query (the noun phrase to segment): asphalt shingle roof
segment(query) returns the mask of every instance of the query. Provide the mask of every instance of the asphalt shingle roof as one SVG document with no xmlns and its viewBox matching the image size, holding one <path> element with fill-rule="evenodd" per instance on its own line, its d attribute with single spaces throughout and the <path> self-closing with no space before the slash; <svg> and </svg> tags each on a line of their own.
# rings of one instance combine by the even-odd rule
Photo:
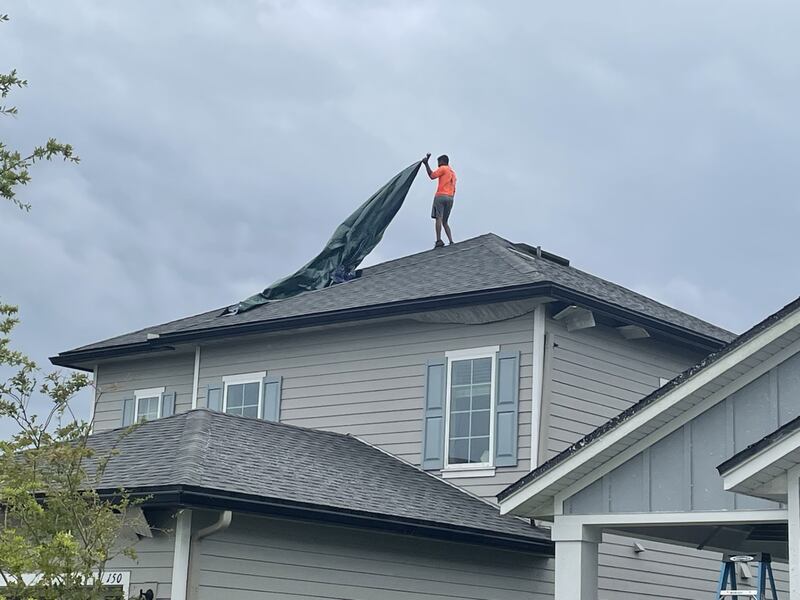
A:
<svg viewBox="0 0 800 600">
<path fill-rule="evenodd" d="M 112 490 L 122 488 L 133 491 L 164 486 L 186 486 L 300 504 L 427 523 L 491 535 L 501 535 L 532 542 L 549 541 L 548 533 L 516 517 L 501 516 L 497 508 L 391 455 L 352 436 L 198 409 L 145 423 L 130 431 L 119 428 L 90 436 L 90 445 L 101 458 L 116 449 L 97 488 Z"/>
<path fill-rule="evenodd" d="M 171 334 L 200 333 L 227 327 L 284 320 L 298 317 L 389 305 L 404 302 L 510 288 L 539 283 L 552 283 L 603 302 L 721 342 L 730 341 L 735 335 L 723 329 L 625 288 L 560 262 L 525 252 L 523 246 L 514 244 L 494 234 L 486 234 L 445 248 L 427 251 L 383 263 L 363 270 L 361 277 L 345 283 L 263 305 L 246 312 L 230 316 L 222 316 L 222 308 L 122 335 L 71 350 L 60 356 L 145 342 L 148 334 L 158 333 L 165 342 Z"/>
</svg>

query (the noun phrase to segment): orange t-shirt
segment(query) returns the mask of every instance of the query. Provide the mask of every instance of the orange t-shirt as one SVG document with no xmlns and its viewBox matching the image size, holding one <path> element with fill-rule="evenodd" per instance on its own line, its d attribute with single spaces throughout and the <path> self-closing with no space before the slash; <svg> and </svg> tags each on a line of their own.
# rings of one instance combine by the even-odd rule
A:
<svg viewBox="0 0 800 600">
<path fill-rule="evenodd" d="M 451 197 L 455 195 L 456 181 L 456 176 L 450 165 L 443 165 L 433 170 L 430 176 L 431 179 L 438 179 L 438 185 L 436 195 L 443 195 Z"/>
</svg>

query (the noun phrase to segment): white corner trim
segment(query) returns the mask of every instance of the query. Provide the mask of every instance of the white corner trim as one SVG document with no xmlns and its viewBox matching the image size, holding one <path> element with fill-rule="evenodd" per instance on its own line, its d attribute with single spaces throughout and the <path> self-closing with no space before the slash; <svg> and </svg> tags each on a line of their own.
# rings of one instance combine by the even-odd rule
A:
<svg viewBox="0 0 800 600">
<path fill-rule="evenodd" d="M 90 409 L 89 426 L 93 431 L 93 426 L 95 417 L 96 407 L 97 404 L 99 391 L 98 390 L 98 379 L 99 365 L 95 363 L 93 370 L 93 376 L 92 380 L 93 394 L 90 405 Z"/>
<path fill-rule="evenodd" d="M 535 308 L 533 316 L 532 377 L 531 440 L 530 450 L 531 454 L 530 471 L 534 470 L 539 464 L 539 454 L 541 420 L 543 412 L 544 366 L 544 359 L 546 338 L 545 334 L 546 320 L 546 304 L 538 304 Z"/>
<path fill-rule="evenodd" d="M 222 377 L 223 383 L 227 385 L 233 384 L 250 383 L 256 382 L 260 383 L 262 379 L 266 377 L 267 372 L 265 371 L 251 373 L 231 375 Z"/>
<path fill-rule="evenodd" d="M 710 366 L 700 371 L 624 422 L 517 491 L 500 503 L 502 514 L 507 514 L 539 494 L 578 467 L 585 464 L 663 412 L 668 410 L 693 393 L 800 324 L 800 309 L 746 342 Z M 765 361 L 760 366 L 773 363 L 777 364 L 800 350 L 800 340 L 791 344 Z M 672 421 L 633 446 L 639 446 L 642 442 L 660 434 L 659 439 L 671 432 L 669 426 L 676 421 Z M 601 469 L 596 469 L 580 482 L 590 479 L 589 484 L 602 476 Z M 744 381 L 739 388 L 757 377 L 747 380 L 758 366 L 736 380 L 732 384 Z M 710 398 L 715 398 L 715 403 L 723 399 L 717 392 L 699 404 L 704 405 Z M 629 448 L 610 462 L 625 462 L 616 460 L 628 452 Z M 779 356 L 784 358 L 776 362 Z M 652 445 L 652 441 L 643 446 Z M 726 390 L 730 385 L 719 391 Z M 733 392 L 727 391 L 726 396 Z"/>
<path fill-rule="evenodd" d="M 494 467 L 488 468 L 454 469 L 452 466 L 445 469 L 440 472 L 443 479 L 450 479 L 488 477 L 494 477 L 496 470 Z"/>
<path fill-rule="evenodd" d="M 761 451 L 728 471 L 723 476 L 723 486 L 726 491 L 731 491 L 736 487 L 744 483 L 750 478 L 762 471 L 791 452 L 800 448 L 800 429 L 787 437 L 765 448 Z"/>
<path fill-rule="evenodd" d="M 501 350 L 498 344 L 497 346 L 491 346 L 468 349 L 449 351 L 445 352 L 445 355 L 448 360 L 471 359 L 475 358 L 492 357 Z"/>
<path fill-rule="evenodd" d="M 164 393 L 166 387 L 162 386 L 163 387 L 158 387 L 135 390 L 134 397 L 137 401 L 141 398 L 160 397 L 160 395 Z"/>
<path fill-rule="evenodd" d="M 199 375 L 200 363 L 201 349 L 198 344 L 195 348 L 195 352 L 193 376 L 192 399 L 192 409 L 197 408 L 199 384 Z"/>
<path fill-rule="evenodd" d="M 789 568 L 789 598 L 794 600 L 800 596 L 800 465 L 789 470 L 787 474 L 787 500 L 788 514 Z"/>
<path fill-rule="evenodd" d="M 192 510 L 185 508 L 178 512 L 176 522 L 173 561 L 171 583 L 171 596 L 172 600 L 187 600 L 190 550 L 191 543 L 192 517 Z"/>
</svg>

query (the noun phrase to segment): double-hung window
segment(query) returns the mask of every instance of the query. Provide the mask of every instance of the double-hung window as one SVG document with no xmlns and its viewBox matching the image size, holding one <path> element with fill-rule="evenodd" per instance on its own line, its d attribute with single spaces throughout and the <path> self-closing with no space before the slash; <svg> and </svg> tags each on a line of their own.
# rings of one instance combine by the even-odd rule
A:
<svg viewBox="0 0 800 600">
<path fill-rule="evenodd" d="M 150 420 L 155 420 L 161 417 L 161 395 L 166 391 L 164 387 L 139 390 L 134 391 L 134 422 L 139 423 Z"/>
<path fill-rule="evenodd" d="M 243 374 L 223 377 L 224 388 L 223 403 L 223 412 L 241 416 L 258 418 L 262 413 L 261 408 L 262 404 L 263 382 L 266 372 Z"/>
<path fill-rule="evenodd" d="M 495 395 L 495 375 L 497 347 L 488 347 L 447 353 L 446 410 L 445 441 L 445 469 L 453 469 L 484 468 L 493 466 Z"/>
</svg>

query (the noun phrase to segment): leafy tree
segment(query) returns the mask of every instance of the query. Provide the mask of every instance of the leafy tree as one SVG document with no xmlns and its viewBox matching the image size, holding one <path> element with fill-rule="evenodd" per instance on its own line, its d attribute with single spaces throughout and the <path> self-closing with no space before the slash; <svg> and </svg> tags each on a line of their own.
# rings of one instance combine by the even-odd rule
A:
<svg viewBox="0 0 800 600">
<path fill-rule="evenodd" d="M 86 374 L 43 373 L 31 359 L 11 346 L 11 332 L 18 322 L 17 307 L 0 303 L 0 421 L 12 421 L 16 431 L 8 440 L 0 440 L 0 600 L 91 600 L 109 597 L 103 589 L 103 576 L 107 562 L 118 555 L 135 556 L 130 535 L 122 535 L 130 528 L 129 515 L 135 504 L 122 489 L 111 498 L 101 497 L 95 490 L 113 453 L 102 457 L 94 453 L 88 441 L 92 425 L 76 418 L 69 405 L 73 395 L 91 384 Z M 0 141 L 0 195 L 22 209 L 29 210 L 31 206 L 15 197 L 15 187 L 30 182 L 29 168 L 38 161 L 59 158 L 77 163 L 71 146 L 52 139 L 25 156 Z M 4 100 L 13 89 L 23 87 L 28 84 L 13 71 L 0 75 L 0 99 Z M 45 415 L 41 418 L 31 412 L 31 401 L 39 396 L 50 401 Z M 17 115 L 17 107 L 0 104 L 0 117 Z M 8 21 L 8 16 L 0 14 L 0 22 Z"/>
<path fill-rule="evenodd" d="M 21 209 L 30 211 L 30 204 L 17 199 L 15 188 L 21 185 L 26 185 L 30 180 L 29 169 L 36 163 L 43 160 L 52 160 L 59 157 L 66 161 L 78 163 L 80 158 L 75 155 L 71 145 L 61 143 L 51 137 L 44 145 L 35 146 L 30 152 L 26 153 L 10 148 L 0 139 L 0 196 L 9 200 Z M 28 86 L 27 80 L 20 78 L 15 69 L 6 74 L 0 73 L 0 116 L 15 116 L 19 113 L 16 106 L 3 104 L 11 91 Z M 9 18 L 7 14 L 0 14 L 0 23 L 8 22 Z"/>
<path fill-rule="evenodd" d="M 134 547 L 121 532 L 131 526 L 128 516 L 135 503 L 122 490 L 110 498 L 102 497 L 95 491 L 113 454 L 101 456 L 95 454 L 88 443 L 91 426 L 75 417 L 68 404 L 74 394 L 90 384 L 87 374 L 75 373 L 65 376 L 55 372 L 44 375 L 31 359 L 11 347 L 10 333 L 18 321 L 16 306 L 0 305 L 0 371 L 12 374 L 0 386 L 0 419 L 11 419 L 18 430 L 9 440 L 0 441 L 0 576 L 5 588 L 0 587 L 0 600 L 15 598 L 34 598 L 42 600 L 81 600 L 106 597 L 103 587 L 103 575 L 107 562 L 120 554 L 135 558 Z M 50 408 L 41 419 L 30 412 L 31 399 L 38 393 L 50 400 Z M 22 574 L 38 574 L 36 581 L 26 580 Z"/>
</svg>

